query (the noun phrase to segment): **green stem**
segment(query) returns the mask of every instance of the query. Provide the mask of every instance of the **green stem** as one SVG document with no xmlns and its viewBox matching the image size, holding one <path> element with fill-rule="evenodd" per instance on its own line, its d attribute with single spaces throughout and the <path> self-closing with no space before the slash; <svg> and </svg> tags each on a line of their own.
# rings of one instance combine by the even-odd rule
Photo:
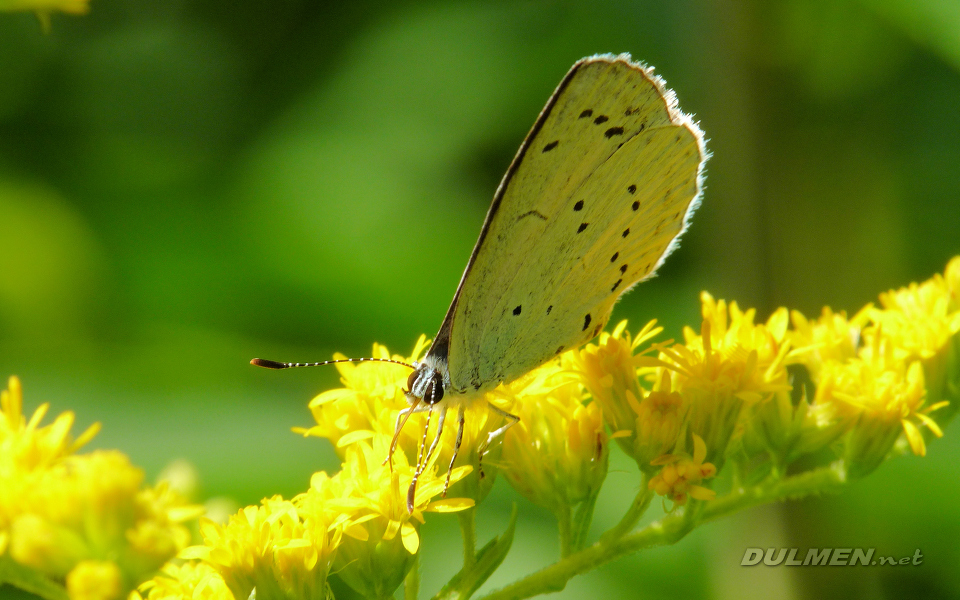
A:
<svg viewBox="0 0 960 600">
<path fill-rule="evenodd" d="M 564 503 L 556 512 L 556 516 L 558 521 L 558 525 L 560 542 L 560 557 L 564 558 L 568 556 L 572 553 L 574 543 L 572 521 L 570 507 Z"/>
<path fill-rule="evenodd" d="M 600 539 L 600 543 L 609 543 L 622 537 L 632 530 L 648 508 L 654 494 L 652 490 L 648 489 L 646 475 L 641 479 L 641 488 L 628 509 L 621 519 L 619 523 L 602 535 Z"/>
<path fill-rule="evenodd" d="M 838 492 L 847 481 L 846 471 L 842 461 L 836 461 L 830 465 L 781 479 L 761 484 L 751 488 L 735 490 L 724 496 L 706 503 L 702 515 L 702 521 L 706 522 L 746 508 L 779 500 L 802 497 L 816 493 L 829 492 Z"/>
<path fill-rule="evenodd" d="M 643 499 L 644 493 L 639 495 L 623 520 L 596 543 L 520 580 L 484 596 L 481 600 L 518 600 L 545 593 L 561 591 L 569 579 L 619 557 L 650 547 L 673 544 L 683 537 L 697 525 L 755 505 L 818 493 L 839 491 L 846 481 L 846 473 L 840 461 L 832 465 L 747 489 L 740 489 L 718 499 L 689 507 L 691 511 L 669 515 L 636 532 L 618 537 L 615 532 L 628 530 L 627 523 L 634 508 L 644 508 L 650 497 Z"/>
<path fill-rule="evenodd" d="M 476 562 L 476 529 L 475 520 L 476 508 L 475 506 L 457 513 L 460 525 L 463 544 L 463 550 L 464 558 L 463 563 L 465 572 Z"/>
<path fill-rule="evenodd" d="M 583 501 L 582 501 L 575 514 L 573 519 L 572 542 L 572 547 L 573 551 L 577 551 L 582 550 L 586 543 L 587 538 L 592 520 L 597 498 L 599 494 L 599 487 Z"/>
<path fill-rule="evenodd" d="M 414 557 L 414 559 L 412 567 L 404 579 L 404 600 L 418 600 L 420 581 L 420 555 L 418 552 Z"/>
</svg>

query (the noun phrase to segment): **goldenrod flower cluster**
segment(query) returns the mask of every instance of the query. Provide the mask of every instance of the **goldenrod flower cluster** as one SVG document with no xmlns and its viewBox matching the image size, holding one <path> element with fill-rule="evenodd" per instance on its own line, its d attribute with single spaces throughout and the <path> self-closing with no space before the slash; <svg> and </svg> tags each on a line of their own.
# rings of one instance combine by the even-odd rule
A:
<svg viewBox="0 0 960 600">
<path fill-rule="evenodd" d="M 907 451 L 923 456 L 930 437 L 940 437 L 960 394 L 960 256 L 951 261 L 943 275 L 887 293 L 852 317 L 826 308 L 816 320 L 782 307 L 761 323 L 753 310 L 702 293 L 700 326 L 683 330 L 683 342 L 653 342 L 661 329 L 651 322 L 632 337 L 624 322 L 592 344 L 561 354 L 536 370 L 473 401 L 467 408 L 460 453 L 455 459 L 457 424 L 437 435 L 438 416 L 429 411 L 412 415 L 395 438 L 399 414 L 408 407 L 404 391 L 410 368 L 387 362 L 338 363 L 342 387 L 322 393 L 309 403 L 316 425 L 294 431 L 330 440 L 343 462 L 339 473 L 316 472 L 307 491 L 288 500 L 277 496 L 240 510 L 226 522 L 201 521 L 202 543 L 185 549 L 139 589 L 134 598 L 161 600 L 185 598 L 218 600 L 330 598 L 332 579 L 366 598 L 388 598 L 415 570 L 425 512 L 463 512 L 464 539 L 472 545 L 471 508 L 484 499 L 499 472 L 523 497 L 554 512 L 560 523 L 562 556 L 583 548 L 595 501 L 606 476 L 611 440 L 638 463 L 643 487 L 621 524 L 597 543 L 624 538 L 655 493 L 693 517 L 718 495 L 712 488 L 725 464 L 734 474 L 731 495 L 749 495 L 748 486 L 784 479 L 787 466 L 804 455 L 833 453 L 831 468 L 855 478 L 869 473 L 894 452 Z M 3 396 L 0 477 L 7 478 L 0 494 L 0 548 L 15 560 L 64 581 L 74 598 L 116 597 L 187 542 L 178 520 L 186 514 L 165 486 L 142 491 L 121 454 L 71 455 L 92 433 L 69 440 L 70 413 L 44 429 L 38 426 L 44 407 L 26 424 L 20 416 L 19 384 L 14 380 Z M 464 570 L 449 585 L 478 585 L 504 557 L 509 541 L 491 542 L 475 556 L 466 548 Z M 427 339 L 421 336 L 410 357 L 393 356 L 377 344 L 372 357 L 414 363 L 427 348 Z M 494 435 L 509 422 L 502 414 L 516 414 L 520 420 L 500 436 Z M 407 499 L 416 471 L 420 481 Z M 436 440 L 437 452 L 424 452 Z M 455 592 L 470 595 L 476 586 Z"/>
<path fill-rule="evenodd" d="M 759 472 L 781 474 L 786 465 L 800 456 L 833 447 L 850 477 L 872 472 L 897 446 L 898 439 L 916 455 L 925 454 L 925 437 L 942 435 L 941 425 L 953 414 L 944 409 L 957 393 L 956 369 L 958 356 L 960 256 L 949 263 L 945 275 L 880 295 L 880 307 L 869 305 L 850 318 L 826 307 L 817 321 L 780 307 L 763 323 L 755 323 L 755 312 L 702 293 L 702 320 L 699 331 L 686 327 L 683 343 L 653 344 L 657 356 L 637 350 L 639 343 L 657 332 L 651 323 L 633 341 L 622 325 L 579 351 L 576 367 L 590 395 L 600 406 L 613 436 L 649 478 L 649 487 L 680 506 L 691 498 L 708 500 L 713 493 L 699 484 L 712 476 L 730 459 L 743 471 L 763 465 Z M 794 385 L 798 378 L 809 381 L 810 387 Z M 939 423 L 930 415 L 939 410 Z"/>
<path fill-rule="evenodd" d="M 433 460 L 424 472 L 416 491 L 412 513 L 407 509 L 406 494 L 415 470 L 400 453 L 392 466 L 383 463 L 391 438 L 378 435 L 347 447 L 342 470 L 332 476 L 322 471 L 313 475 L 310 489 L 288 501 L 278 496 L 264 499 L 259 506 L 246 506 L 222 525 L 205 519 L 201 521 L 202 544 L 185 549 L 179 557 L 190 561 L 184 565 L 173 563 L 140 589 L 140 597 L 152 600 L 175 598 L 200 598 L 221 599 L 259 597 L 283 599 L 324 599 L 331 596 L 327 580 L 331 573 L 366 597 L 387 597 L 400 585 L 413 564 L 420 545 L 419 530 L 426 512 L 451 512 L 473 507 L 472 499 L 433 499 L 442 492 L 446 473 L 438 473 Z M 470 472 L 470 466 L 460 466 L 451 473 L 451 482 L 458 482 Z"/>
<path fill-rule="evenodd" d="M 51 585 L 64 585 L 71 599 L 110 600 L 122 597 L 190 543 L 190 532 L 183 522 L 198 517 L 199 508 L 190 506 L 164 483 L 144 488 L 142 471 L 131 464 L 126 456 L 117 451 L 95 451 L 88 454 L 74 454 L 100 429 L 97 423 L 75 438 L 70 433 L 75 418 L 72 412 L 61 413 L 50 425 L 40 425 L 50 406 L 43 404 L 26 420 L 21 385 L 16 377 L 9 378 L 8 389 L 0 392 L 0 561 L 9 560 L 17 565 L 18 573 L 30 573 L 47 578 Z"/>
</svg>

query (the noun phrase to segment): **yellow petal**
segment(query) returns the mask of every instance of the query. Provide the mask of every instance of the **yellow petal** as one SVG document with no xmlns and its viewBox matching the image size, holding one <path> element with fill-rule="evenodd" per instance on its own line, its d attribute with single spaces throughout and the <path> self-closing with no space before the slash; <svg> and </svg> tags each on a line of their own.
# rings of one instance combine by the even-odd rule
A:
<svg viewBox="0 0 960 600">
<path fill-rule="evenodd" d="M 700 500 L 710 500 L 714 499 L 716 495 L 716 491 L 697 485 L 689 486 L 689 495 L 694 498 Z"/>
<path fill-rule="evenodd" d="M 178 553 L 177 557 L 183 559 L 194 559 L 207 560 L 210 556 L 211 548 L 207 546 L 192 546 L 185 548 Z"/>
<path fill-rule="evenodd" d="M 359 441 L 373 438 L 375 434 L 370 430 L 355 430 L 346 434 L 339 439 L 337 443 L 337 448 L 342 448 Z"/>
<path fill-rule="evenodd" d="M 911 421 L 903 420 L 902 425 L 909 443 L 914 454 L 918 456 L 925 456 L 925 444 L 923 438 L 918 429 Z"/>
<path fill-rule="evenodd" d="M 693 435 L 694 441 L 694 454 L 693 458 L 695 463 L 702 463 L 706 456 L 706 447 L 705 443 L 701 437 L 695 434 Z"/>
<path fill-rule="evenodd" d="M 463 498 L 452 498 L 450 499 L 443 499 L 430 503 L 425 510 L 431 512 L 443 513 L 460 511 L 472 507 L 475 503 L 473 499 Z"/>
<path fill-rule="evenodd" d="M 940 427 L 935 421 L 925 414 L 921 413 L 916 413 L 916 415 L 932 432 L 932 433 L 938 437 L 942 437 L 943 433 Z"/>
<path fill-rule="evenodd" d="M 365 541 L 369 539 L 369 534 L 366 528 L 361 525 L 355 524 L 351 524 L 344 528 L 343 532 L 350 537 L 361 541 Z"/>
<path fill-rule="evenodd" d="M 410 523 L 408 522 L 403 524 L 401 531 L 403 545 L 410 554 L 416 554 L 419 547 L 419 537 L 415 527 Z"/>
<path fill-rule="evenodd" d="M 175 523 L 179 523 L 201 517 L 206 513 L 206 507 L 203 505 L 189 505 L 170 508 L 167 512 L 168 519 Z"/>
<path fill-rule="evenodd" d="M 395 520 L 391 520 L 388 525 L 383 535 L 383 539 L 388 541 L 394 538 L 401 526 L 400 522 Z"/>
</svg>

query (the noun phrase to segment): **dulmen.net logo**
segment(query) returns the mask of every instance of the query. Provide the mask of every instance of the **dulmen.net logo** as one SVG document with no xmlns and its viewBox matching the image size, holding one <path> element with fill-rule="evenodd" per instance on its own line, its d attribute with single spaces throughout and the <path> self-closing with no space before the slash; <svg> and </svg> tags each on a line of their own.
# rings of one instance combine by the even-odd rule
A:
<svg viewBox="0 0 960 600">
<path fill-rule="evenodd" d="M 762 564 L 768 566 L 890 566 L 921 565 L 923 557 L 919 548 L 911 556 L 896 557 L 890 556 L 877 556 L 874 548 L 809 548 L 804 555 L 798 548 L 746 548 L 740 566 L 753 566 Z"/>
</svg>

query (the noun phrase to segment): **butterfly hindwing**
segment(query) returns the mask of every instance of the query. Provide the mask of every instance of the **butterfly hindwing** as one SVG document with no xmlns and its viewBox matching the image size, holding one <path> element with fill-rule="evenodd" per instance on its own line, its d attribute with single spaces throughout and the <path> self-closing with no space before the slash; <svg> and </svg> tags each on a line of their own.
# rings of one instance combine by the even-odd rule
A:
<svg viewBox="0 0 960 600">
<path fill-rule="evenodd" d="M 651 71 L 622 57 L 600 56 L 577 62 L 560 85 L 526 139 L 497 192 L 477 244 L 430 354 L 446 355 L 451 387 L 458 392 L 485 391 L 519 376 L 566 349 L 573 348 L 595 337 L 605 324 L 618 297 L 634 284 L 652 275 L 683 230 L 698 195 L 704 152 L 700 130 L 674 107 L 675 100 Z"/>
</svg>

